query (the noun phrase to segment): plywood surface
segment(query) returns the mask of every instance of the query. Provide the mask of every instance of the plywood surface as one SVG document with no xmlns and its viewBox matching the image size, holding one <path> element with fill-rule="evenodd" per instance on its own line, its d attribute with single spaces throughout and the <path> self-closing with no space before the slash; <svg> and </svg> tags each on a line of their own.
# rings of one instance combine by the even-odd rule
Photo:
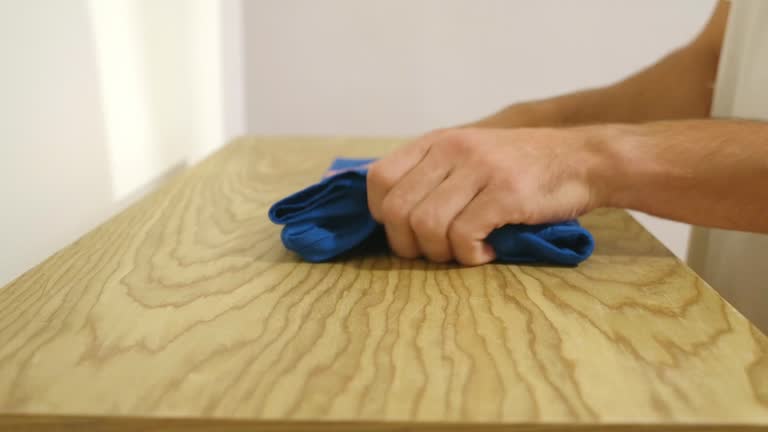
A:
<svg viewBox="0 0 768 432">
<path fill-rule="evenodd" d="M 270 224 L 265 213 L 272 202 L 316 180 L 334 156 L 379 156 L 398 143 L 392 140 L 256 138 L 238 140 L 0 290 L 0 428 L 16 430 L 76 430 L 84 424 L 91 430 L 246 430 L 257 425 L 267 430 L 578 430 L 699 429 L 704 424 L 720 430 L 768 425 L 768 340 L 622 210 L 599 210 L 582 219 L 598 240 L 595 256 L 577 268 L 489 265 L 470 269 L 378 256 L 321 264 L 304 264 L 281 247 L 278 228 Z"/>
</svg>

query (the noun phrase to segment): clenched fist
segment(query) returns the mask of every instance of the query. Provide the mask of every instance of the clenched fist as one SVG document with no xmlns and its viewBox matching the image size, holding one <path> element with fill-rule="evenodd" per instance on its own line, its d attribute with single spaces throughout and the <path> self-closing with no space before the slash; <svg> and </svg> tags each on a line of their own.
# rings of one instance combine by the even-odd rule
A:
<svg viewBox="0 0 768 432">
<path fill-rule="evenodd" d="M 368 205 L 374 218 L 385 226 L 389 243 L 396 254 L 408 258 L 423 256 L 437 262 L 455 260 L 467 265 L 477 265 L 489 262 L 495 258 L 493 249 L 483 241 L 491 231 L 507 224 L 538 224 L 572 219 L 602 204 L 601 191 L 597 189 L 591 175 L 597 159 L 589 147 L 589 140 L 581 129 L 455 129 L 432 132 L 400 148 L 371 166 L 367 177 Z"/>
</svg>

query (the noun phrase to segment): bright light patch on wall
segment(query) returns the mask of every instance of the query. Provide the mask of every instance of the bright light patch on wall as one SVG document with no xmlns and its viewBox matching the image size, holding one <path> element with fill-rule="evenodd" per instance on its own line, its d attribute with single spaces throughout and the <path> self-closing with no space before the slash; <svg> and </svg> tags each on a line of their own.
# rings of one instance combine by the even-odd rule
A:
<svg viewBox="0 0 768 432">
<path fill-rule="evenodd" d="M 114 200 L 122 200 L 143 185 L 158 173 L 158 148 L 153 138 L 149 120 L 144 69 L 144 55 L 141 40 L 141 23 L 138 12 L 141 3 L 131 0 L 91 0 L 89 4 L 98 65 L 100 74 L 100 83 L 111 168 Z"/>
<path fill-rule="evenodd" d="M 186 161 L 194 162 L 208 155 L 233 136 L 242 133 L 243 119 L 240 28 L 241 10 L 240 1 L 192 0 L 89 0 L 97 53 L 115 199 L 123 200 Z"/>
<path fill-rule="evenodd" d="M 195 147 L 189 155 L 192 161 L 196 161 L 208 155 L 212 150 L 221 145 L 223 138 L 222 66 L 221 41 L 221 5 L 217 2 L 213 2 L 209 0 L 196 0 L 188 3 L 192 9 L 191 20 L 194 24 L 197 31 L 191 35 L 191 55 L 192 73 L 196 83 L 198 102 L 195 107 L 194 117 L 202 120 L 198 125 L 198 134 Z"/>
</svg>

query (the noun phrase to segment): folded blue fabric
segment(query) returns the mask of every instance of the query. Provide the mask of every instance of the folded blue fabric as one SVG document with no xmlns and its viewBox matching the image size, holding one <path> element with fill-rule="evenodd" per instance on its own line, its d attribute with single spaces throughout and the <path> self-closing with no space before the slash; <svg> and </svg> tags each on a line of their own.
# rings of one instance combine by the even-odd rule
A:
<svg viewBox="0 0 768 432">
<path fill-rule="evenodd" d="M 384 237 L 382 228 L 372 217 L 367 205 L 366 177 L 368 164 L 374 159 L 352 159 L 340 158 L 335 160 L 323 180 L 275 203 L 269 210 L 269 218 L 276 224 L 285 225 L 280 236 L 286 248 L 297 253 L 306 261 L 321 262 L 330 260 L 349 251 L 368 249 L 382 243 Z M 559 223 L 534 225 L 507 225 L 493 231 L 486 239 L 496 252 L 497 261 L 508 263 L 536 263 L 575 266 L 590 256 L 594 248 L 594 241 L 590 233 L 574 220 Z"/>
</svg>

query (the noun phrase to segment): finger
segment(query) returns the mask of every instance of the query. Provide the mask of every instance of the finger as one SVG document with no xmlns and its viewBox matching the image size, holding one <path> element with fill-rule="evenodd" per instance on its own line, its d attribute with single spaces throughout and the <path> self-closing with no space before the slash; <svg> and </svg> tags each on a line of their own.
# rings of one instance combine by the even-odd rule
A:
<svg viewBox="0 0 768 432">
<path fill-rule="evenodd" d="M 422 251 L 411 226 L 410 219 L 413 209 L 447 177 L 453 164 L 450 159 L 429 150 L 424 158 L 391 189 L 382 202 L 381 211 L 382 221 L 385 225 L 390 245 L 398 255 L 406 257 L 414 257 L 420 255 Z"/>
<path fill-rule="evenodd" d="M 398 226 L 390 224 L 384 226 L 388 244 L 391 250 L 399 257 L 411 259 L 417 258 L 421 256 L 421 250 L 416 240 L 415 235 L 408 224 Z"/>
<path fill-rule="evenodd" d="M 486 187 L 469 203 L 453 221 L 450 226 L 448 235 L 455 259 L 464 265 L 478 265 L 490 262 L 495 259 L 495 253 L 490 245 L 483 241 L 493 230 L 509 223 L 516 223 L 517 217 L 514 212 L 504 206 L 500 203 L 499 194 L 495 193 L 492 188 Z"/>
<path fill-rule="evenodd" d="M 385 157 L 371 164 L 367 174 L 367 197 L 369 209 L 375 220 L 382 222 L 381 206 L 384 199 L 390 190 L 397 182 L 420 162 L 429 149 L 431 138 L 426 136 L 397 149 Z"/>
<path fill-rule="evenodd" d="M 372 164 L 369 168 L 367 176 L 367 197 L 369 210 L 376 221 L 384 224 L 384 218 L 382 210 L 382 204 L 387 194 L 397 182 L 422 160 L 428 149 L 428 140 L 420 139 L 396 150 L 386 157 Z M 389 245 L 397 255 L 407 258 L 415 258 L 420 256 L 420 251 L 408 224 L 403 227 L 396 227 L 390 224 L 384 226 Z"/>
<path fill-rule="evenodd" d="M 399 219 L 404 209 L 408 210 L 406 216 L 429 194 L 447 178 L 454 166 L 454 162 L 448 155 L 429 150 L 422 160 L 393 186 L 385 197 L 382 204 L 382 215 L 385 222 L 407 222 L 407 217 L 404 221 Z"/>
<path fill-rule="evenodd" d="M 455 257 L 448 236 L 448 232 L 452 222 L 473 199 L 482 188 L 483 184 L 482 178 L 478 174 L 459 169 L 453 171 L 444 181 L 416 206 L 411 215 L 409 221 L 420 249 L 427 258 L 436 262 L 447 262 Z"/>
</svg>

